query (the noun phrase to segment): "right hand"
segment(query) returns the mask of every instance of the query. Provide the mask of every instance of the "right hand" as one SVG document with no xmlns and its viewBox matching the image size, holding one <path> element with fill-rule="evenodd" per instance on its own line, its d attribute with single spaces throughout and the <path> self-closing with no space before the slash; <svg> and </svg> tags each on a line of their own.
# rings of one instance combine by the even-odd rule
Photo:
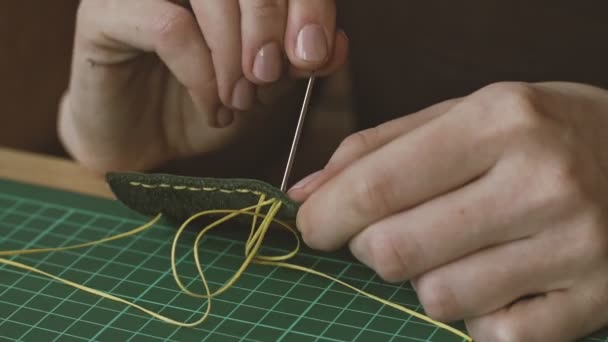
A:
<svg viewBox="0 0 608 342">
<path fill-rule="evenodd" d="M 283 111 L 286 100 L 295 88 L 292 77 L 284 77 L 286 68 L 291 76 L 304 77 L 313 71 L 321 75 L 331 73 L 345 63 L 349 43 L 344 33 L 335 29 L 335 0 L 199 0 L 188 1 L 164 0 L 82 0 L 78 16 L 70 85 L 60 107 L 59 131 L 65 146 L 77 160 L 97 171 L 129 169 L 142 170 L 156 166 L 171 159 L 195 156 L 221 148 L 255 125 L 266 128 L 270 116 Z M 299 37 L 298 33 L 304 26 L 306 32 Z"/>
</svg>

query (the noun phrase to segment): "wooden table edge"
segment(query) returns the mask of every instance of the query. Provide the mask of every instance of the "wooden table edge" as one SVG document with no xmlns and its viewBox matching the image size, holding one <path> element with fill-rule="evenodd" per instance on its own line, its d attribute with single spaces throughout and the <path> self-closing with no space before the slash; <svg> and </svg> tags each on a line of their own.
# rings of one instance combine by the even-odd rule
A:
<svg viewBox="0 0 608 342">
<path fill-rule="evenodd" d="M 102 175 L 96 174 L 71 160 L 39 154 L 2 147 L 0 147 L 0 178 L 55 188 L 99 197 L 110 198 L 114 197 L 106 183 Z"/>
</svg>

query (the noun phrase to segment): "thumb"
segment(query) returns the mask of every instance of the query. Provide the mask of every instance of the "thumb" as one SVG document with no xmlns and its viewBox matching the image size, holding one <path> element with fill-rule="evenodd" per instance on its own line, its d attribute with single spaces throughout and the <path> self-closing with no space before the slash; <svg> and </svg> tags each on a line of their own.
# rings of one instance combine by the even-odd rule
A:
<svg viewBox="0 0 608 342">
<path fill-rule="evenodd" d="M 405 116 L 353 134 L 344 139 L 330 159 L 325 168 L 306 177 L 292 187 L 288 193 L 291 198 L 297 201 L 302 202 L 306 200 L 312 193 L 330 179 L 339 173 L 353 162 L 374 151 L 401 135 L 408 133 L 449 111 L 455 105 L 461 100 L 453 99 L 432 106 L 410 115 Z"/>
</svg>

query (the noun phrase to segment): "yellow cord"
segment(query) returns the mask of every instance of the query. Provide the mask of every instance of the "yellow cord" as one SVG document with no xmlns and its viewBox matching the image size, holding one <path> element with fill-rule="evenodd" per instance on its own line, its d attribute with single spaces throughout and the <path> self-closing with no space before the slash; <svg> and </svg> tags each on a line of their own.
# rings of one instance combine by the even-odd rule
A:
<svg viewBox="0 0 608 342">
<path fill-rule="evenodd" d="M 221 294 L 233 286 L 251 263 L 281 267 L 308 273 L 331 280 L 352 290 L 362 295 L 446 330 L 468 341 L 474 341 L 468 335 L 446 324 L 434 320 L 422 314 L 364 291 L 319 271 L 286 262 L 298 254 L 300 247 L 300 240 L 297 231 L 287 223 L 275 218 L 283 203 L 275 198 L 268 199 L 261 193 L 258 204 L 238 210 L 209 210 L 200 212 L 187 219 L 179 228 L 173 239 L 171 251 L 171 267 L 173 276 L 178 287 L 187 294 L 196 298 L 206 299 L 206 310 L 198 320 L 189 323 L 178 321 L 145 308 L 137 304 L 108 293 L 103 292 L 53 275 L 31 266 L 12 260 L 0 258 L 0 263 L 44 276 L 64 284 L 100 297 L 130 306 L 164 322 L 182 327 L 194 327 L 204 323 L 211 311 L 211 299 Z M 209 286 L 204 274 L 199 252 L 200 243 L 207 232 L 236 217 L 243 215 L 252 216 L 252 223 L 248 238 L 245 243 L 245 260 L 232 277 L 216 290 L 212 291 Z M 204 289 L 202 293 L 193 292 L 184 285 L 177 270 L 176 253 L 178 243 L 184 231 L 189 224 L 201 216 L 224 214 L 226 215 L 203 228 L 196 236 L 193 247 L 194 262 Z M 141 233 L 151 228 L 161 219 L 161 213 L 146 224 L 126 232 L 95 241 L 63 247 L 5 251 L 0 251 L 0 255 L 5 257 L 29 254 L 65 251 L 97 245 L 121 239 Z M 285 255 L 267 256 L 258 254 L 268 230 L 273 222 L 294 236 L 295 247 Z M 269 207 L 266 214 L 262 213 L 264 207 Z M 262 221 L 257 225 L 258 220 Z"/>
</svg>

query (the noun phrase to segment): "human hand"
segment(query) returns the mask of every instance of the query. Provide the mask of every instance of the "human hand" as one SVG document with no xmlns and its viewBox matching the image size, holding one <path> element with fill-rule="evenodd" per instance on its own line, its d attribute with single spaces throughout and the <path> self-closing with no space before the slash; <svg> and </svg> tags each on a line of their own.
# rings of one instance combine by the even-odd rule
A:
<svg viewBox="0 0 608 342">
<path fill-rule="evenodd" d="M 393 282 L 412 280 L 424 308 L 431 317 L 443 321 L 464 320 L 474 339 L 481 341 L 571 341 L 608 325 L 608 166 L 608 92 L 594 87 L 570 83 L 519 84 L 503 83 L 489 86 L 467 97 L 450 101 L 354 135 L 344 141 L 326 168 L 289 192 L 294 199 L 305 200 L 298 214 L 298 226 L 307 244 L 320 250 L 331 250 L 348 243 L 353 255 L 372 268 L 385 280 Z"/>
<path fill-rule="evenodd" d="M 171 159 L 189 157 L 215 150 L 226 145 L 251 127 L 266 128 L 274 122 L 272 115 L 285 115 L 287 103 L 296 99 L 292 79 L 285 76 L 286 65 L 283 56 L 289 56 L 291 76 L 304 76 L 312 70 L 320 76 L 332 72 L 344 63 L 347 53 L 347 39 L 344 33 L 335 29 L 335 5 L 333 0 L 255 1 L 219 0 L 212 1 L 200 0 L 182 1 L 172 0 L 83 0 L 79 9 L 70 86 L 60 108 L 59 131 L 64 144 L 75 157 L 89 167 L 101 171 L 112 169 L 146 169 Z M 303 26 L 305 34 L 297 35 Z"/>
</svg>

